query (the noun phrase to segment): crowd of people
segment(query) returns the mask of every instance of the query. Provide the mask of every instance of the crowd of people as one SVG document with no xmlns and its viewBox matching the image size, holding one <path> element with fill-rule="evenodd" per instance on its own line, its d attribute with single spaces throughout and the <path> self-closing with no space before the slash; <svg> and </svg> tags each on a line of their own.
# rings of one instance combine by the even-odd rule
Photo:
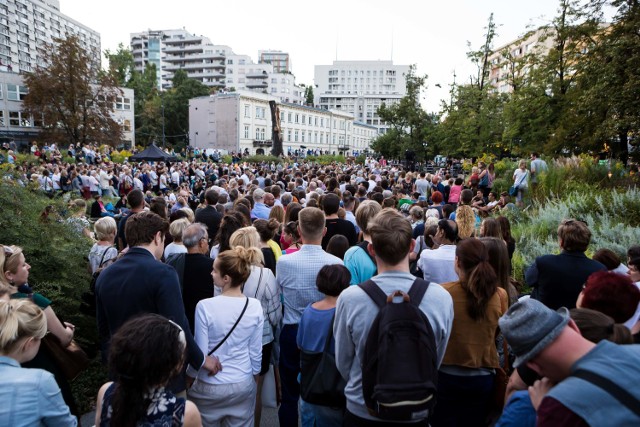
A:
<svg viewBox="0 0 640 427">
<path fill-rule="evenodd" d="M 108 366 L 109 381 L 97 391 L 95 425 L 260 426 L 263 392 L 276 394 L 280 426 L 503 426 L 561 426 L 639 425 L 640 390 L 635 386 L 640 372 L 640 314 L 640 247 L 631 247 L 624 261 L 606 247 L 587 257 L 592 234 L 585 222 L 567 218 L 557 226 L 559 253 L 538 257 L 525 273 L 526 288 L 512 277 L 512 259 L 516 246 L 505 211 L 516 208 L 509 194 L 493 192 L 494 167 L 480 162 L 467 178 L 410 171 L 368 159 L 365 165 L 318 165 L 294 162 L 277 165 L 224 164 L 194 160 L 171 164 L 53 163 L 27 168 L 17 165 L 18 181 L 45 180 L 44 192 L 66 196 L 79 207 L 69 223 L 72 230 L 96 241 L 87 257 L 95 279 L 93 300 L 103 362 Z M 66 345 L 74 338 L 74 325 L 58 319 L 50 301 L 27 283 L 30 267 L 21 248 L 6 242 L 0 254 L 0 367 L 3 378 L 0 424 L 75 425 L 78 413 L 68 382 L 40 342 L 48 331 Z M 517 204 L 547 166 L 533 152 L 530 165 L 523 161 L 513 177 Z M 92 225 L 84 216 L 82 201 L 93 198 Z M 266 391 L 266 375 L 273 375 L 277 386 Z M 16 400 L 16 387 L 26 390 Z"/>
</svg>

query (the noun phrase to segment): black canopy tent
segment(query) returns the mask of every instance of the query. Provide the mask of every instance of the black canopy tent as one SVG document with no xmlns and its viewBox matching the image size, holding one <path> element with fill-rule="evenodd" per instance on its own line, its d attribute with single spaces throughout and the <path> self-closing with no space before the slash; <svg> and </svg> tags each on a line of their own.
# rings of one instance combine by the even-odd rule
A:
<svg viewBox="0 0 640 427">
<path fill-rule="evenodd" d="M 134 155 L 129 158 L 129 161 L 161 161 L 168 162 L 177 161 L 177 157 L 166 153 L 154 144 L 152 144 L 145 149 L 141 152 Z"/>
</svg>

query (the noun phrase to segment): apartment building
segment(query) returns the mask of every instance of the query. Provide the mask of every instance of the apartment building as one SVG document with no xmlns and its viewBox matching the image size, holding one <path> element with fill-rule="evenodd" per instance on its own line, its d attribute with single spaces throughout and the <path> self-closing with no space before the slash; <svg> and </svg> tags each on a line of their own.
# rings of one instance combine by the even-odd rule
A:
<svg viewBox="0 0 640 427">
<path fill-rule="evenodd" d="M 84 49 L 94 55 L 95 62 L 100 65 L 101 45 L 99 33 L 61 13 L 58 0 L 0 0 L 0 71 L 29 72 L 39 65 L 44 66 L 43 56 L 47 48 L 47 44 L 52 42 L 54 38 L 64 38 L 68 35 L 76 35 Z"/>
<path fill-rule="evenodd" d="M 513 88 L 510 82 L 514 76 L 519 77 L 521 73 L 527 73 L 528 66 L 518 65 L 529 55 L 546 55 L 552 49 L 554 41 L 553 33 L 553 29 L 549 27 L 542 27 L 533 31 L 494 50 L 488 59 L 490 64 L 489 83 L 493 88 L 494 91 L 501 93 L 511 93 Z"/>
<path fill-rule="evenodd" d="M 289 72 L 276 71 L 272 64 L 264 62 L 254 63 L 251 57 L 246 55 L 229 54 L 226 59 L 226 87 L 227 91 L 236 90 L 247 90 L 259 93 L 265 93 L 277 98 L 279 102 L 288 103 L 301 104 L 303 101 L 304 90 L 300 86 L 296 85 L 295 76 Z"/>
<path fill-rule="evenodd" d="M 399 102 L 406 94 L 406 83 L 405 76 L 409 70 L 409 65 L 394 65 L 392 61 L 334 61 L 332 65 L 315 65 L 314 80 L 316 87 L 314 104 L 323 109 L 343 111 L 354 116 L 357 121 L 377 128 L 379 133 L 385 133 L 389 127 L 380 118 L 376 112 L 383 103 L 388 106 Z"/>
<path fill-rule="evenodd" d="M 248 91 L 238 91 L 191 99 L 189 103 L 189 129 L 191 146 L 205 149 L 212 148 L 230 152 L 247 152 L 251 154 L 260 154 L 269 153 L 273 145 L 271 116 L 269 101 L 278 99 L 268 94 L 257 93 Z M 335 111 L 305 106 L 300 104 L 279 103 L 281 135 L 283 140 L 283 149 L 286 154 L 309 150 L 335 154 L 355 155 L 369 148 L 370 141 L 377 135 L 377 130 L 374 126 L 355 122 L 352 115 L 342 111 Z"/>
<path fill-rule="evenodd" d="M 26 115 L 22 110 L 22 102 L 28 93 L 28 89 L 24 84 L 23 76 L 15 72 L 0 72 L 0 141 L 13 140 L 20 146 L 25 146 L 38 137 L 42 121 L 37 118 Z M 117 97 L 112 117 L 115 121 L 121 125 L 123 133 L 120 143 L 131 147 L 135 146 L 135 131 L 134 90 L 127 88 L 120 88 L 122 95 Z"/>
<path fill-rule="evenodd" d="M 259 50 L 258 55 L 259 59 L 258 62 L 262 64 L 262 63 L 271 64 L 275 73 L 291 73 L 291 64 L 290 57 L 289 53 L 284 52 L 276 50 Z"/>
<path fill-rule="evenodd" d="M 230 47 L 223 45 L 215 45 L 206 37 L 192 34 L 182 28 L 175 30 L 163 30 L 155 31 L 151 30 L 131 34 L 131 48 L 134 59 L 135 69 L 142 72 L 147 64 L 155 64 L 157 72 L 158 88 L 162 90 L 172 87 L 172 80 L 176 71 L 182 69 L 187 73 L 188 77 L 197 80 L 210 87 L 218 89 L 225 87 L 226 55 L 233 53 Z"/>
</svg>

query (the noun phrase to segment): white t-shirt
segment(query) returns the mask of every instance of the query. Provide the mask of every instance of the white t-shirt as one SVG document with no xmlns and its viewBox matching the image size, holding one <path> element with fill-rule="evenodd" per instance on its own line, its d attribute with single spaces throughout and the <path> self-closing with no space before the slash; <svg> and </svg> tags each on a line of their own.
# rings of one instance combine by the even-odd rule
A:
<svg viewBox="0 0 640 427">
<path fill-rule="evenodd" d="M 517 169 L 516 169 L 513 176 L 514 180 L 514 185 L 518 185 L 520 189 L 521 188 L 527 188 L 528 186 L 528 179 L 527 174 L 528 176 L 528 172 L 527 170 L 523 170 L 519 168 Z"/>
</svg>

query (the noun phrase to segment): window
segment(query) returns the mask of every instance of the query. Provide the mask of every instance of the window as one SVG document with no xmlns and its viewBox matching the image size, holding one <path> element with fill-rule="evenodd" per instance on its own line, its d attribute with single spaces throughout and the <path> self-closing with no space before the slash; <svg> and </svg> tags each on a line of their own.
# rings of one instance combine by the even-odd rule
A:
<svg viewBox="0 0 640 427">
<path fill-rule="evenodd" d="M 292 131 L 290 128 L 287 132 L 287 141 L 291 142 L 292 138 Z"/>
<path fill-rule="evenodd" d="M 7 99 L 13 101 L 23 101 L 26 96 L 28 92 L 27 87 L 13 84 L 7 84 Z"/>
<path fill-rule="evenodd" d="M 4 111 L 0 110 L 0 127 L 4 127 L 5 126 Z"/>
<path fill-rule="evenodd" d="M 126 132 L 130 132 L 131 130 L 131 124 L 130 120 L 124 120 L 123 126 L 123 130 Z"/>
<path fill-rule="evenodd" d="M 303 125 L 306 124 L 306 115 L 302 115 L 302 123 Z"/>
<path fill-rule="evenodd" d="M 282 112 L 280 114 L 280 121 L 281 123 L 285 121 L 285 114 L 286 113 Z"/>
<path fill-rule="evenodd" d="M 292 113 L 289 112 L 287 116 L 288 116 L 287 122 L 288 121 L 290 124 L 292 121 Z"/>
<path fill-rule="evenodd" d="M 266 133 L 265 128 L 260 128 L 260 138 L 258 139 L 263 140 L 265 140 L 265 135 Z"/>
<path fill-rule="evenodd" d="M 256 107 L 256 118 L 260 119 L 264 119 L 266 116 L 266 108 L 264 107 Z"/>
<path fill-rule="evenodd" d="M 233 65 L 233 59 L 227 59 L 227 64 L 232 65 Z"/>
<path fill-rule="evenodd" d="M 299 123 L 299 114 L 295 114 L 295 123 Z M 297 139 L 296 140 L 297 142 Z"/>
<path fill-rule="evenodd" d="M 118 96 L 116 98 L 116 104 L 115 109 L 118 110 L 123 111 L 127 111 L 131 110 L 131 102 L 130 98 L 126 98 Z"/>
<path fill-rule="evenodd" d="M 244 137 L 245 139 L 249 139 L 250 129 L 249 125 L 244 125 Z"/>
<path fill-rule="evenodd" d="M 256 140 L 260 140 L 260 129 L 258 128 L 256 128 L 255 134 L 255 138 Z"/>
<path fill-rule="evenodd" d="M 298 142 L 299 135 L 299 131 L 297 130 L 295 130 L 294 135 L 294 141 L 297 142 Z"/>
<path fill-rule="evenodd" d="M 304 144 L 305 140 L 305 131 L 302 131 L 301 134 L 301 142 L 303 142 Z"/>
<path fill-rule="evenodd" d="M 248 105 L 244 105 L 244 117 L 250 117 L 250 106 Z"/>
<path fill-rule="evenodd" d="M 28 116 L 20 112 L 13 111 L 9 113 L 9 126 L 30 127 L 32 126 L 31 122 Z"/>
</svg>

